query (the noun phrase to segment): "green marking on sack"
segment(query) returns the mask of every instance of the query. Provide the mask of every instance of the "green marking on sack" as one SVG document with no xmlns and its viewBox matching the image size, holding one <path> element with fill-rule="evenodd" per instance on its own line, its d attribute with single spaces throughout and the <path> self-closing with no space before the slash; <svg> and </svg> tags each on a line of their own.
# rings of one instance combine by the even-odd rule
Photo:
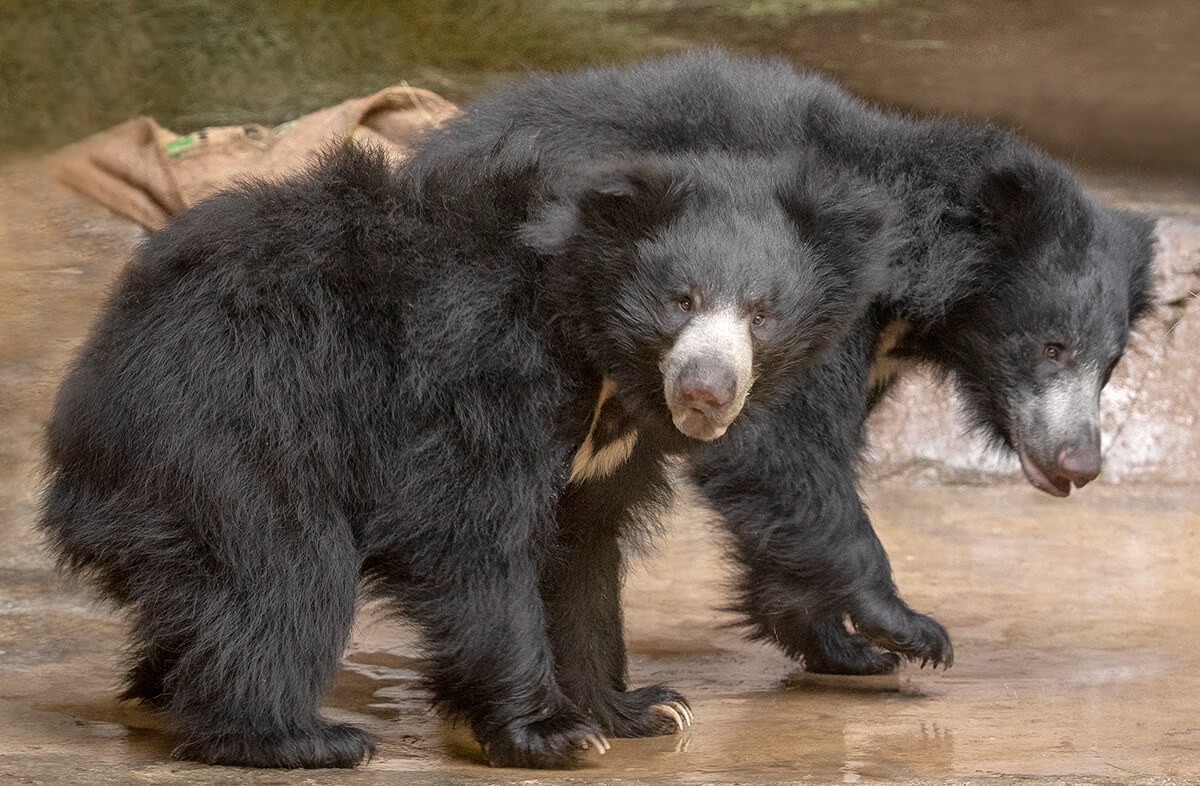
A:
<svg viewBox="0 0 1200 786">
<path fill-rule="evenodd" d="M 172 158 L 177 158 L 181 156 L 182 152 L 196 143 L 195 134 L 187 134 L 170 141 L 165 144 L 165 150 L 168 156 Z"/>
</svg>

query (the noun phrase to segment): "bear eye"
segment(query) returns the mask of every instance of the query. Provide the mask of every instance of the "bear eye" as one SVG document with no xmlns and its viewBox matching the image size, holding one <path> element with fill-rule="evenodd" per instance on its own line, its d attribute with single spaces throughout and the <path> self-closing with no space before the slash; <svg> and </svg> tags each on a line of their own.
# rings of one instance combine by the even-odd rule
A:
<svg viewBox="0 0 1200 786">
<path fill-rule="evenodd" d="M 752 325 L 755 327 L 759 327 L 763 325 L 766 321 L 766 317 L 763 313 L 759 313 L 754 315 L 752 319 Z"/>
<path fill-rule="evenodd" d="M 1051 361 L 1058 362 L 1062 359 L 1064 348 L 1061 344 L 1053 343 L 1047 343 L 1044 348 L 1044 356 Z"/>
<path fill-rule="evenodd" d="M 685 296 L 678 299 L 678 304 L 680 309 L 684 311 L 690 311 L 693 305 L 692 298 Z"/>
</svg>

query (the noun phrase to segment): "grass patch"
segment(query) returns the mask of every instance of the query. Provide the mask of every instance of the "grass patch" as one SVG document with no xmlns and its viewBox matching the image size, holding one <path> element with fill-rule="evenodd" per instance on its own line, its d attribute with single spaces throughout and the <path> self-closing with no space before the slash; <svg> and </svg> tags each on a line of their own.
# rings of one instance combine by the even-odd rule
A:
<svg viewBox="0 0 1200 786">
<path fill-rule="evenodd" d="M 602 3 L 607 3 L 609 8 L 640 14 L 661 14 L 684 13 L 699 14 L 718 23 L 720 19 L 734 19 L 744 22 L 767 25 L 774 27 L 782 26 L 808 15 L 873 10 L 889 5 L 893 0 L 595 0 Z"/>
<path fill-rule="evenodd" d="M 344 0 L 264 0 L 260 1 L 206 0 L 3 0 L 0 7 L 0 149 L 7 152 L 47 150 L 140 114 L 150 115 L 180 133 L 204 126 L 252 122 L 274 125 L 349 97 L 363 95 L 405 79 L 459 101 L 479 90 L 491 74 L 631 59 L 649 50 L 648 35 L 635 23 L 617 20 L 604 6 L 563 0 Z"/>
<path fill-rule="evenodd" d="M 404 80 L 458 101 L 470 98 L 498 74 L 632 60 L 690 45 L 722 44 L 745 51 L 773 51 L 787 24 L 809 14 L 870 10 L 893 0 L 50 0 L 0 0 L 0 153 L 46 151 L 143 113 L 181 134 L 206 126 L 256 122 L 271 126 L 350 97 L 361 96 Z"/>
</svg>

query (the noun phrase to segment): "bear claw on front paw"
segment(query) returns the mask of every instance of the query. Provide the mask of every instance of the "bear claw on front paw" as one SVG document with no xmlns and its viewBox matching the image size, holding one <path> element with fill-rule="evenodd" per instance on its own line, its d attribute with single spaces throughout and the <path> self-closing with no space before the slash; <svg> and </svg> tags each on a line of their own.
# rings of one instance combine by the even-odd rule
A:
<svg viewBox="0 0 1200 786">
<path fill-rule="evenodd" d="M 485 741 L 481 740 L 486 758 L 491 766 L 545 769 L 564 769 L 579 766 L 585 751 L 594 750 L 599 754 L 605 753 L 610 747 L 608 740 L 594 722 L 573 711 L 565 711 L 528 723 L 519 723 L 505 727 Z"/>
<path fill-rule="evenodd" d="M 893 624 L 868 624 L 855 618 L 855 627 L 876 646 L 900 655 L 910 662 L 920 662 L 921 667 L 932 661 L 935 667 L 939 665 L 948 669 L 954 661 L 953 647 L 948 633 L 942 625 L 928 616 L 908 611 L 900 622 L 888 621 Z"/>
<path fill-rule="evenodd" d="M 581 748 L 583 750 L 587 750 L 590 748 L 594 748 L 598 754 L 603 755 L 611 748 L 611 744 L 604 735 L 594 734 L 587 734 Z"/>
<path fill-rule="evenodd" d="M 643 738 L 677 734 L 692 725 L 694 718 L 687 700 L 676 691 L 664 685 L 652 685 L 623 692 L 609 692 L 585 699 L 584 703 L 607 735 L 620 738 Z"/>
<path fill-rule="evenodd" d="M 920 657 L 919 668 L 924 669 L 927 664 L 931 663 L 934 671 L 940 666 L 945 670 L 951 667 L 954 661 L 954 654 L 951 646 L 948 643 L 945 648 L 933 654 Z M 915 661 L 917 657 L 913 656 L 909 661 Z"/>
<path fill-rule="evenodd" d="M 680 733 L 693 724 L 694 717 L 689 707 L 685 703 L 674 701 L 653 705 L 650 709 L 671 718 L 676 724 Z"/>
</svg>

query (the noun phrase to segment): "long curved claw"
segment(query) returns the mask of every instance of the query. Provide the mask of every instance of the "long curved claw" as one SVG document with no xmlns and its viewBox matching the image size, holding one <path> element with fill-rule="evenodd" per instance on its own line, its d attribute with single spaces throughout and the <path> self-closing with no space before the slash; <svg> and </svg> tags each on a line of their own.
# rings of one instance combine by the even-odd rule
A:
<svg viewBox="0 0 1200 786">
<path fill-rule="evenodd" d="M 678 731 L 682 732 L 692 724 L 693 717 L 689 708 L 678 702 L 669 702 L 664 704 L 654 705 L 652 709 L 671 718 L 675 721 Z"/>
<path fill-rule="evenodd" d="M 587 734 L 585 738 L 583 749 L 594 748 L 598 754 L 603 755 L 611 748 L 611 744 L 603 735 L 591 734 Z"/>
</svg>

